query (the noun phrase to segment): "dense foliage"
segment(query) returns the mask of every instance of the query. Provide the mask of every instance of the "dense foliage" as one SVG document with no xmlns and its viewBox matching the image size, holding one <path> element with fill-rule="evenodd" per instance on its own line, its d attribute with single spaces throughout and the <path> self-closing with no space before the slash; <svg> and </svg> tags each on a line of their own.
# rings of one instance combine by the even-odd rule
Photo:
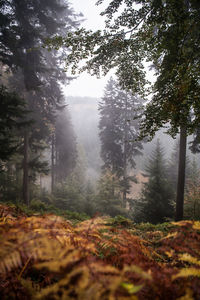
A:
<svg viewBox="0 0 200 300">
<path fill-rule="evenodd" d="M 17 155 L 11 157 L 12 152 L 8 152 L 7 159 L 10 159 L 9 166 L 5 164 L 4 169 L 10 179 L 10 173 L 15 174 L 13 179 L 22 186 L 23 201 L 28 204 L 32 195 L 31 188 L 36 182 L 39 176 L 45 175 L 49 172 L 50 168 L 48 161 L 50 161 L 48 150 L 52 147 L 52 176 L 61 179 L 73 169 L 76 152 L 74 135 L 70 121 L 69 114 L 58 121 L 58 117 L 65 106 L 61 84 L 68 84 L 72 78 L 66 75 L 60 62 L 63 55 L 67 55 L 67 51 L 63 49 L 58 52 L 54 51 L 49 52 L 40 46 L 45 37 L 52 37 L 56 34 L 63 34 L 78 28 L 79 24 L 80 16 L 75 13 L 67 1 L 54 1 L 48 0 L 44 2 L 38 1 L 0 1 L 0 8 L 1 23 L 0 32 L 0 41 L 1 80 L 3 80 L 9 91 L 13 91 L 24 99 L 25 107 L 30 112 L 26 116 L 25 121 L 33 121 L 31 127 L 25 126 L 19 131 L 13 133 L 18 141 L 19 146 Z M 4 109 L 3 114 L 8 118 L 12 118 L 12 111 L 7 96 L 7 106 L 3 105 L 1 100 L 1 108 Z M 63 160 L 63 167 L 66 166 L 66 172 L 60 170 L 60 174 L 53 175 L 56 168 L 54 165 L 54 157 L 56 160 L 55 165 L 60 164 L 61 155 Z M 66 141 L 61 143 L 60 139 L 61 131 L 65 131 Z M 66 150 L 66 143 L 71 143 L 71 149 Z M 67 167 L 68 162 L 71 156 L 71 165 Z M 12 184 L 8 179 L 6 185 Z M 0 161 L 4 158 L 2 154 Z M 63 152 L 66 152 L 65 159 Z M 17 97 L 15 102 L 17 106 Z M 54 137 L 56 141 L 54 146 Z"/>
<path fill-rule="evenodd" d="M 175 133 L 182 124 L 187 124 L 188 132 L 193 132 L 199 125 L 199 66 L 199 15 L 200 7 L 198 1 L 194 0 L 182 0 L 126 1 L 117 0 L 115 1 L 110 1 L 106 8 L 101 14 L 107 18 L 105 31 L 92 32 L 81 29 L 77 31 L 75 35 L 69 34 L 65 37 L 57 37 L 52 40 L 47 40 L 48 47 L 58 47 L 62 45 L 69 47 L 73 46 L 73 52 L 66 58 L 66 62 L 70 65 L 75 72 L 78 68 L 78 62 L 82 59 L 88 58 L 84 66 L 80 66 L 82 70 L 87 69 L 93 74 L 106 73 L 114 66 L 121 86 L 129 89 L 134 93 L 142 93 L 146 88 L 145 72 L 143 64 L 144 60 L 150 61 L 155 69 L 157 76 L 153 91 L 154 95 L 153 99 L 147 107 L 145 114 L 144 130 L 148 135 L 152 134 L 170 120 L 171 132 Z M 189 118 L 192 111 L 194 118 Z M 105 1 L 101 0 L 96 3 L 100 4 Z"/>
<path fill-rule="evenodd" d="M 160 144 L 159 139 L 155 148 L 149 159 L 145 169 L 145 176 L 148 177 L 148 180 L 143 186 L 140 198 L 133 206 L 133 212 L 135 220 L 141 222 L 148 222 L 156 224 L 157 223 L 161 223 L 166 221 L 166 219 L 173 218 L 174 212 L 173 201 L 174 203 L 174 192 L 172 187 L 170 183 L 170 179 L 168 175 L 167 169 L 166 162 L 164 158 L 164 153 L 163 149 Z"/>
<path fill-rule="evenodd" d="M 1 86 L 0 89 L 0 171 L 2 171 L 1 161 L 5 161 L 10 158 L 11 155 L 16 151 L 19 144 L 17 141 L 17 129 L 19 130 L 22 126 L 26 125 L 25 119 L 25 115 L 28 113 L 25 109 L 25 104 L 24 100 L 19 97 L 16 93 L 10 92 L 9 93 L 5 86 Z"/>
</svg>

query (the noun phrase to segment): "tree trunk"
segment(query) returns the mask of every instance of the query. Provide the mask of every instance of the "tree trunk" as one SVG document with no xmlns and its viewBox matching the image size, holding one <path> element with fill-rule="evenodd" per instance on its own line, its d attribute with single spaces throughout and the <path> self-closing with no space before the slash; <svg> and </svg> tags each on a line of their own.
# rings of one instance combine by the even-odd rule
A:
<svg viewBox="0 0 200 300">
<path fill-rule="evenodd" d="M 24 152 L 23 169 L 23 200 L 25 204 L 29 206 L 29 182 L 28 165 L 28 134 L 27 129 L 24 134 Z"/>
<path fill-rule="evenodd" d="M 51 157 L 51 190 L 52 194 L 54 192 L 55 182 L 55 138 L 53 134 L 52 138 Z"/>
<path fill-rule="evenodd" d="M 56 185 L 59 181 L 59 172 L 58 167 L 59 157 L 59 153 L 58 149 L 56 145 L 56 137 L 55 140 L 55 147 L 54 145 L 55 149 L 55 161 L 54 166 L 55 164 L 54 168 L 55 178 L 55 183 Z"/>
<path fill-rule="evenodd" d="M 21 182 L 22 184 L 21 179 L 21 173 L 19 168 L 17 164 L 16 163 L 15 170 L 15 175 L 16 185 L 17 187 L 21 186 Z M 21 197 L 21 191 L 17 189 L 17 198 L 20 199 Z"/>
<path fill-rule="evenodd" d="M 176 213 L 175 220 L 178 221 L 182 220 L 183 218 L 184 197 L 185 175 L 186 157 L 186 153 L 187 135 L 187 131 L 185 126 L 181 126 L 180 131 L 180 139 L 179 158 L 178 177 L 177 187 L 176 206 Z"/>
<path fill-rule="evenodd" d="M 127 145 L 128 135 L 127 118 L 127 98 L 125 101 L 125 117 L 124 134 L 124 143 L 123 164 L 123 179 L 124 183 L 123 194 L 123 203 L 125 208 L 126 208 L 127 202 L 127 197 L 126 199 L 127 191 L 126 185 L 127 175 Z"/>
<path fill-rule="evenodd" d="M 123 201 L 124 207 L 126 207 L 127 197 L 126 198 L 127 193 L 126 184 L 127 176 L 127 172 L 126 157 L 126 151 L 124 154 L 124 163 L 123 178 L 124 183 L 123 192 Z"/>
</svg>

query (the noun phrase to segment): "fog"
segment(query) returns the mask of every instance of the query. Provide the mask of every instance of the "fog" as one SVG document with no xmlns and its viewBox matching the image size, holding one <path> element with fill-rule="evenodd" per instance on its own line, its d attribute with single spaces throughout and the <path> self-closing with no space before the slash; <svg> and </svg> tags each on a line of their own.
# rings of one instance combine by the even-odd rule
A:
<svg viewBox="0 0 200 300">
<path fill-rule="evenodd" d="M 72 123 L 74 128 L 77 139 L 77 144 L 81 146 L 85 154 L 86 160 L 87 173 L 87 177 L 91 182 L 96 183 L 100 177 L 101 171 L 101 167 L 103 162 L 100 156 L 100 152 L 101 146 L 99 135 L 99 128 L 98 130 L 100 115 L 99 117 L 98 105 L 102 98 L 96 98 L 85 95 L 81 97 L 79 96 L 70 96 L 66 97 L 66 103 L 67 101 L 69 111 L 72 119 Z M 131 173 L 138 175 L 138 184 L 141 180 L 140 173 L 144 171 L 150 157 L 152 153 L 155 148 L 157 140 L 159 139 L 164 152 L 166 162 L 169 161 L 173 150 L 176 146 L 179 139 L 179 134 L 176 138 L 172 138 L 169 134 L 165 133 L 167 129 L 160 129 L 155 135 L 152 141 L 146 142 L 143 143 L 143 155 L 135 157 L 136 163 L 136 168 L 131 170 Z M 194 157 L 199 163 L 200 159 L 198 154 L 195 155 L 191 153 L 189 147 L 192 140 L 192 135 L 188 138 L 188 142 L 187 157 L 192 161 Z M 139 189 L 133 183 L 134 188 Z M 141 187 L 141 183 L 139 186 Z"/>
<path fill-rule="evenodd" d="M 77 144 L 82 147 L 86 157 L 87 175 L 88 179 L 93 182 L 96 182 L 99 177 L 102 163 L 100 156 L 100 141 L 98 133 L 98 126 L 99 120 L 98 105 L 99 99 L 86 96 L 82 97 L 71 97 L 66 98 L 68 105 L 69 111 L 71 115 L 73 125 L 77 139 Z"/>
</svg>

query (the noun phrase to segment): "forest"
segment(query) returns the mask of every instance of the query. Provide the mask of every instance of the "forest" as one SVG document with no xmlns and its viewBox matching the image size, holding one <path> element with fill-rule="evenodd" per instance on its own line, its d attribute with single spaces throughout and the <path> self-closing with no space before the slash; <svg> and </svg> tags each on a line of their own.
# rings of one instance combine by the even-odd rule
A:
<svg viewBox="0 0 200 300">
<path fill-rule="evenodd" d="M 49 299 L 109 300 L 140 299 L 185 300 L 200 299 L 200 69 L 200 0 L 97 0 L 95 4 L 101 11 L 100 16 L 105 26 L 97 30 L 85 26 L 85 15 L 76 9 L 77 1 L 59 0 L 0 0 L 0 300 Z M 101 96 L 91 97 L 87 94 L 67 95 L 66 90 L 86 72 L 96 78 L 108 77 Z M 88 11 L 94 12 L 89 0 L 84 0 Z"/>
</svg>

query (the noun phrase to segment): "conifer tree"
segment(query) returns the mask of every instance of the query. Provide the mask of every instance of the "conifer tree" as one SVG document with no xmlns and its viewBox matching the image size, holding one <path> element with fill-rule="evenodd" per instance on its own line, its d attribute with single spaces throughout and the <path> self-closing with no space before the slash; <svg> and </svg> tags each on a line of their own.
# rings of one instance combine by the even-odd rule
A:
<svg viewBox="0 0 200 300">
<path fill-rule="evenodd" d="M 66 179 L 70 174 L 75 167 L 77 155 L 76 142 L 75 136 L 71 122 L 69 112 L 66 108 L 57 112 L 56 117 L 55 129 L 54 140 L 54 151 L 53 155 L 55 159 L 54 164 L 54 179 L 55 183 L 60 183 L 66 180 Z"/>
<path fill-rule="evenodd" d="M 109 215 L 113 217 L 117 215 L 123 215 L 127 216 L 127 212 L 123 206 L 123 202 L 121 196 L 121 187 L 120 182 L 118 177 L 109 170 L 108 170 L 102 174 L 98 183 L 98 190 L 97 197 L 96 210 L 97 212 L 101 212 L 103 214 Z"/>
<path fill-rule="evenodd" d="M 23 186 L 23 197 L 25 203 L 29 204 L 29 192 L 30 166 L 41 167 L 41 162 L 35 157 L 39 158 L 39 153 L 41 149 L 41 141 L 48 140 L 49 132 L 49 123 L 53 121 L 53 113 L 55 109 L 61 102 L 62 97 L 59 82 L 64 82 L 67 78 L 60 67 L 60 58 L 66 51 L 60 51 L 59 54 L 54 51 L 50 53 L 41 47 L 42 42 L 45 38 L 54 36 L 56 34 L 62 34 L 77 28 L 79 24 L 77 20 L 77 16 L 70 7 L 68 1 L 54 1 L 50 0 L 44 1 L 23 1 L 11 0 L 13 1 L 1 1 L 0 6 L 1 23 L 0 38 L 1 49 L 0 56 L 2 63 L 10 69 L 19 82 L 18 88 L 26 101 L 27 109 L 33 112 L 32 116 L 35 117 L 35 125 L 31 131 L 27 128 L 24 129 L 23 136 L 24 149 L 23 170 L 24 175 Z M 33 147 L 36 154 L 36 143 L 38 146 L 38 153 L 31 159 Z M 42 169 L 38 168 L 38 171 Z"/>
<path fill-rule="evenodd" d="M 55 201 L 56 206 L 57 206 L 62 209 L 69 209 L 73 211 L 76 211 L 83 212 L 85 208 L 85 201 L 84 197 L 85 197 L 86 175 L 86 165 L 85 154 L 83 148 L 79 144 L 76 163 L 75 167 L 71 173 L 64 179 L 66 180 L 62 180 L 55 185 L 54 193 L 53 193 L 56 198 L 56 203 Z"/>
<path fill-rule="evenodd" d="M 184 210 L 184 217 L 188 219 L 188 218 L 192 219 L 199 220 L 200 216 L 200 171 L 195 158 L 194 158 L 191 164 L 190 169 L 190 173 L 186 181 L 185 201 Z"/>
<path fill-rule="evenodd" d="M 165 160 L 163 150 L 158 139 L 155 150 L 152 153 L 145 170 L 145 174 L 148 178 L 148 182 L 144 183 L 142 191 L 140 200 L 136 201 L 133 208 L 135 221 L 140 221 L 154 223 L 154 224 L 159 223 L 166 221 L 166 218 L 172 218 L 174 213 L 172 202 L 173 198 L 173 191 L 168 179 L 167 174 L 167 169 Z"/>
<path fill-rule="evenodd" d="M 138 109 L 141 108 L 141 98 L 132 95 L 132 94 L 121 89 L 116 81 L 111 78 L 108 82 L 105 91 L 104 96 L 99 106 L 100 116 L 100 121 L 99 125 L 101 145 L 101 156 L 104 163 L 103 170 L 107 170 L 108 169 L 120 179 L 122 184 L 124 204 L 126 204 L 126 194 L 129 189 L 129 181 L 134 179 L 128 173 L 128 168 L 135 168 L 135 157 L 142 154 L 141 151 L 143 149 L 141 141 L 136 141 L 139 133 Z"/>
<path fill-rule="evenodd" d="M 15 93 L 8 92 L 7 88 L 1 85 L 0 90 L 0 171 L 1 169 L 1 161 L 5 161 L 9 159 L 11 155 L 15 152 L 20 143 L 17 143 L 16 134 L 16 129 L 19 129 L 26 124 L 23 120 L 27 112 L 25 109 L 25 102 Z"/>
</svg>

